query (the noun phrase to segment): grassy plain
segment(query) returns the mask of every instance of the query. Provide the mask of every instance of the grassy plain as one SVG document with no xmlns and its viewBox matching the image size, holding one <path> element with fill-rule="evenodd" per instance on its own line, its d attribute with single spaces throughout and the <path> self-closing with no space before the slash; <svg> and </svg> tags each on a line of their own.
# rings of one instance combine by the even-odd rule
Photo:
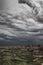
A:
<svg viewBox="0 0 43 65">
<path fill-rule="evenodd" d="M 0 47 L 0 65 L 41 65 L 42 62 L 43 64 L 43 58 L 38 58 L 38 60 L 34 61 L 33 61 L 36 57 L 34 59 L 33 52 L 29 50 L 29 47 L 22 47 L 18 46 L 20 47 L 12 46 L 6 46 L 4 47 Z"/>
</svg>

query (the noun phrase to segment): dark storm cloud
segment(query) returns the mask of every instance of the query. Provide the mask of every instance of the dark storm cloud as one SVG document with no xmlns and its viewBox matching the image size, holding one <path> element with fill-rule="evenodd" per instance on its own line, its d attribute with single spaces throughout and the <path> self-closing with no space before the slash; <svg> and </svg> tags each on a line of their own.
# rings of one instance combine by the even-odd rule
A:
<svg viewBox="0 0 43 65">
<path fill-rule="evenodd" d="M 22 45 L 22 44 L 26 44 L 27 45 L 27 44 L 42 44 L 43 43 L 43 23 L 40 23 L 43 22 L 43 19 L 42 19 L 43 17 L 40 17 L 40 16 L 36 17 L 36 15 L 33 14 L 32 12 L 32 9 L 28 6 L 26 4 L 23 4 L 21 5 L 21 8 L 20 8 L 21 10 L 19 12 L 17 12 L 17 14 L 15 15 L 15 14 L 12 14 L 8 12 L 2 12 L 0 13 L 0 44 L 2 42 L 3 45 L 3 42 L 4 42 L 4 44 L 12 45 L 11 44 L 14 45 L 14 44 L 21 44 Z M 3 9 L 4 7 L 3 8 L 1 7 L 0 8 L 2 8 Z M 10 1 L 9 1 L 10 2 Z M 11 3 L 10 4 L 11 4 Z M 0 4 L 1 5 L 1 4 Z M 2 6 L 3 6 L 3 5 Z M 12 8 L 11 8 L 12 9 Z M 18 10 L 17 11 L 18 11 Z"/>
</svg>

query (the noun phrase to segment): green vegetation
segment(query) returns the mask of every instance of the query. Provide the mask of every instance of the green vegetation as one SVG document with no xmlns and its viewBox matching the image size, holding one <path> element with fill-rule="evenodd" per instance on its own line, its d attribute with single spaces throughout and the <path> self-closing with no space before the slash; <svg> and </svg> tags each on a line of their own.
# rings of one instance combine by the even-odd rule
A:
<svg viewBox="0 0 43 65">
<path fill-rule="evenodd" d="M 41 65 L 39 64 L 43 63 L 43 58 L 39 58 L 38 60 L 34 61 L 33 62 L 34 58 L 33 53 L 34 52 L 27 50 L 27 48 L 19 48 L 21 49 L 17 48 L 13 47 L 14 48 L 10 47 L 12 48 L 8 47 L 8 48 L 5 47 L 4 49 L 0 49 L 0 65 Z"/>
</svg>

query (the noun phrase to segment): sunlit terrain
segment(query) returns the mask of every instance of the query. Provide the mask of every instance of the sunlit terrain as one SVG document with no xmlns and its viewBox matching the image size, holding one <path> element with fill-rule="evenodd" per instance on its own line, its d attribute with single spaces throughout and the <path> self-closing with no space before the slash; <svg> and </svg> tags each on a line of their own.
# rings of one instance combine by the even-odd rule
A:
<svg viewBox="0 0 43 65">
<path fill-rule="evenodd" d="M 42 65 L 43 63 L 43 45 L 42 48 L 37 46 L 1 46 L 0 49 L 0 65 Z M 37 47 L 37 51 L 36 49 Z M 42 50 L 41 51 L 41 49 L 42 49 Z M 42 57 L 41 58 L 41 56 L 42 56 Z"/>
</svg>

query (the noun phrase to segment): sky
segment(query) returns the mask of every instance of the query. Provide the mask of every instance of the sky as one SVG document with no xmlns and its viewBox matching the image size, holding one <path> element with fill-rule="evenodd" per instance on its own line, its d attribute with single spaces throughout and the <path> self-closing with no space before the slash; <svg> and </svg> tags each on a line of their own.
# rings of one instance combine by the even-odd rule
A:
<svg viewBox="0 0 43 65">
<path fill-rule="evenodd" d="M 20 11 L 21 10 L 20 6 L 18 2 L 18 0 L 0 0 L 0 9 L 3 10 L 10 12 L 12 12 L 14 14 Z"/>
<path fill-rule="evenodd" d="M 8 44 L 10 43 L 10 44 L 17 44 L 20 43 L 20 44 L 23 44 L 26 43 L 27 44 L 35 43 L 35 44 L 43 44 L 43 19 L 42 18 L 43 18 L 43 16 L 40 15 L 40 16 L 39 16 L 40 18 L 36 17 L 37 16 L 33 14 L 31 8 L 29 8 L 29 6 L 27 6 L 26 4 L 25 5 L 24 4 L 22 4 L 22 7 L 21 4 L 18 4 L 18 0 L 0 0 L 0 5 L 2 5 L 2 6 L 0 6 L 0 8 L 2 10 L 8 11 L 9 13 L 0 13 L 0 45 L 2 45 L 2 43 L 1 42 L 3 42 L 3 41 L 7 41 L 3 43 L 4 46 L 4 43 L 7 44 L 6 42 L 10 42 Z M 10 12 L 14 14 L 16 13 L 16 15 L 14 16 L 13 15 L 9 15 Z M 42 15 L 43 15 L 43 12 Z M 23 11 L 22 10 L 23 10 Z M 21 11 L 22 11 L 22 12 Z M 18 13 L 19 12 L 19 13 Z M 41 23 L 42 22 L 42 23 Z"/>
<path fill-rule="evenodd" d="M 10 12 L 8 13 L 12 13 L 15 14 L 16 12 L 16 14 L 22 11 L 23 9 L 22 10 L 22 4 L 20 4 L 19 5 L 18 0 L 0 0 L 0 10 L 4 10 Z M 29 9 L 27 5 L 23 5 L 25 7 L 28 9 Z"/>
</svg>

